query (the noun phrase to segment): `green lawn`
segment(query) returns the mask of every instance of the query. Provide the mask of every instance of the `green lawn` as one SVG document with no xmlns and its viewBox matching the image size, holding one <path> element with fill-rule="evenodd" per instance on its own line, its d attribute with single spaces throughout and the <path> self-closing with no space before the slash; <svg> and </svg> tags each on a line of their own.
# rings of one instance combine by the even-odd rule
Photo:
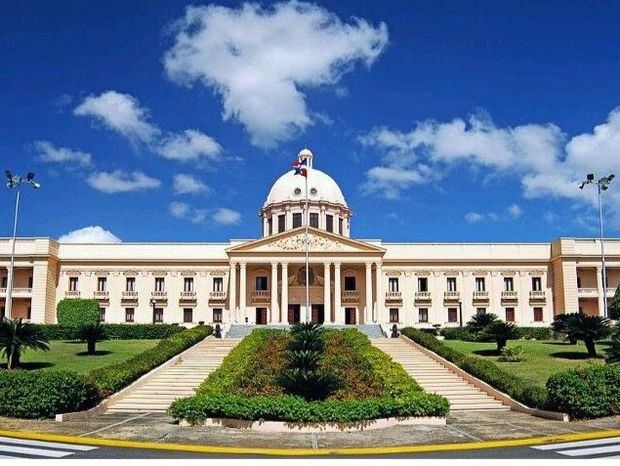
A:
<svg viewBox="0 0 620 466">
<path fill-rule="evenodd" d="M 544 386 L 549 376 L 559 371 L 581 367 L 591 364 L 602 364 L 604 361 L 602 357 L 604 344 L 597 344 L 597 353 L 599 353 L 599 359 L 592 360 L 588 359 L 585 347 L 581 342 L 576 345 L 571 345 L 567 343 L 552 341 L 547 342 L 541 341 L 528 341 L 512 340 L 508 342 L 508 347 L 522 346 L 525 361 L 519 362 L 497 362 L 496 343 L 468 342 L 457 340 L 444 340 L 445 345 L 461 352 L 485 359 L 491 360 L 506 370 L 534 384 Z"/>
<path fill-rule="evenodd" d="M 21 359 L 23 369 L 37 369 L 46 368 L 67 369 L 84 373 L 94 368 L 125 360 L 156 345 L 159 340 L 106 340 L 97 343 L 97 354 L 92 356 L 86 355 L 86 343 L 54 340 L 49 342 L 51 349 L 46 352 L 40 351 L 26 350 Z M 6 368 L 6 360 L 4 360 L 1 368 Z"/>
</svg>

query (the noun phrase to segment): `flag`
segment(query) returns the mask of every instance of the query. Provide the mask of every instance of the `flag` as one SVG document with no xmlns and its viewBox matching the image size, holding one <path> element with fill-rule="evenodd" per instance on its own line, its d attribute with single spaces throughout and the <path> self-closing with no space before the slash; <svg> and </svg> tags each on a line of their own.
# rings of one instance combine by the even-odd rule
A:
<svg viewBox="0 0 620 466">
<path fill-rule="evenodd" d="M 294 175 L 301 175 L 305 177 L 307 177 L 308 173 L 307 164 L 307 159 L 304 158 L 303 160 L 296 160 L 292 165 L 292 166 L 295 171 Z"/>
</svg>

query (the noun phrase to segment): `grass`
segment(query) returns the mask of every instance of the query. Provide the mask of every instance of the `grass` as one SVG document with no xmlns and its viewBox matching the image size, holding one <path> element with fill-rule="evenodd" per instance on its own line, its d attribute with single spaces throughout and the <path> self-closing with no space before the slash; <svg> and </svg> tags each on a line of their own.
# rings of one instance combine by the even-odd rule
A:
<svg viewBox="0 0 620 466">
<path fill-rule="evenodd" d="M 156 345 L 159 340 L 107 340 L 98 342 L 96 348 L 98 354 L 90 356 L 86 354 L 86 343 L 79 342 L 54 340 L 49 342 L 51 350 L 46 352 L 40 351 L 26 350 L 22 356 L 20 368 L 28 370 L 50 368 L 73 370 L 82 373 L 88 372 L 92 369 L 112 363 L 123 361 Z M 5 361 L 0 368 L 6 368 Z"/>
<path fill-rule="evenodd" d="M 597 344 L 598 359 L 589 359 L 584 345 L 580 342 L 576 345 L 571 345 L 567 343 L 552 341 L 534 341 L 510 340 L 507 345 L 508 348 L 521 346 L 525 360 L 521 362 L 499 362 L 495 343 L 475 342 L 468 342 L 457 340 L 443 340 L 446 345 L 458 351 L 478 357 L 491 360 L 507 371 L 522 378 L 535 385 L 545 386 L 547 379 L 553 374 L 560 371 L 582 367 L 592 364 L 602 364 L 604 360 L 601 355 L 604 348 L 603 344 Z"/>
</svg>

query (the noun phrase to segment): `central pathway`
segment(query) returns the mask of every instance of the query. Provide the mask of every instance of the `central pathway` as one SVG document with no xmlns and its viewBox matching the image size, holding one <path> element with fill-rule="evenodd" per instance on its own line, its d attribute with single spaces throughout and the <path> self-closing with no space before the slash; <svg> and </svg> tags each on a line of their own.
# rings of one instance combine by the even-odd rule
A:
<svg viewBox="0 0 620 466">
<path fill-rule="evenodd" d="M 494 398 L 475 387 L 461 377 L 411 345 L 400 339 L 372 339 L 372 344 L 386 353 L 396 362 L 402 365 L 407 373 L 427 392 L 440 394 L 449 400 L 451 411 L 460 410 L 509 410 L 510 408 Z"/>
<path fill-rule="evenodd" d="M 224 358 L 241 340 L 232 338 L 226 339 L 207 338 L 183 356 L 174 364 L 160 371 L 153 374 L 131 388 L 108 406 L 107 413 L 130 412 L 134 413 L 147 412 L 165 412 L 175 399 L 192 396 L 200 383 L 213 371 L 218 368 Z"/>
</svg>

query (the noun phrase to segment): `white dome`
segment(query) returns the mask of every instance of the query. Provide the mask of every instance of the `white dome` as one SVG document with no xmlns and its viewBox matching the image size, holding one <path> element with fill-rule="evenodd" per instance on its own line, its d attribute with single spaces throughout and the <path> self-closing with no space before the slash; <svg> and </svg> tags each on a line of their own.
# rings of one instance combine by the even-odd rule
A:
<svg viewBox="0 0 620 466">
<path fill-rule="evenodd" d="M 310 201 L 323 201 L 342 205 L 348 207 L 341 190 L 336 182 L 330 176 L 319 170 L 312 168 L 308 170 L 308 197 Z M 300 175 L 294 175 L 295 171 L 291 170 L 280 177 L 273 185 L 268 195 L 264 206 L 289 201 L 303 201 L 305 198 L 305 178 Z"/>
</svg>

